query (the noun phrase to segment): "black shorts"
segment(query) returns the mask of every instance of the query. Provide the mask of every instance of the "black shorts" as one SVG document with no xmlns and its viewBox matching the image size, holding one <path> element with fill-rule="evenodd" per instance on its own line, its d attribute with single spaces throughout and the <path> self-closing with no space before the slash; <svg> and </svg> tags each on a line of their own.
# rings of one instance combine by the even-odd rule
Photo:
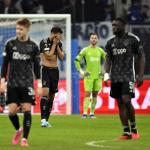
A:
<svg viewBox="0 0 150 150">
<path fill-rule="evenodd" d="M 35 99 L 34 91 L 33 87 L 26 87 L 28 88 L 21 87 L 7 87 L 7 99 L 6 104 L 14 103 L 18 103 L 16 104 L 20 105 L 20 103 L 30 103 L 34 105 Z"/>
<path fill-rule="evenodd" d="M 49 88 L 49 92 L 51 93 L 55 93 L 58 92 L 58 86 L 59 76 L 59 72 L 58 68 L 51 68 L 43 66 L 42 69 L 42 86 L 45 87 Z"/>
<path fill-rule="evenodd" d="M 122 98 L 123 95 L 130 95 L 132 99 L 133 97 L 134 99 L 135 95 L 134 82 L 123 82 L 113 83 L 112 81 L 111 85 L 110 96 L 117 99 L 120 98 Z"/>
</svg>

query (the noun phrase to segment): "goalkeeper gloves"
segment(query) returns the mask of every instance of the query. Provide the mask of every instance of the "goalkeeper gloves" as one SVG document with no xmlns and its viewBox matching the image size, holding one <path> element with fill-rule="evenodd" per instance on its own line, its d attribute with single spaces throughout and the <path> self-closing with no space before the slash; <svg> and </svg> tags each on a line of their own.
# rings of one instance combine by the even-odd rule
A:
<svg viewBox="0 0 150 150">
<path fill-rule="evenodd" d="M 86 77 L 90 76 L 90 73 L 86 71 L 84 72 L 81 68 L 79 71 L 82 77 Z"/>
</svg>

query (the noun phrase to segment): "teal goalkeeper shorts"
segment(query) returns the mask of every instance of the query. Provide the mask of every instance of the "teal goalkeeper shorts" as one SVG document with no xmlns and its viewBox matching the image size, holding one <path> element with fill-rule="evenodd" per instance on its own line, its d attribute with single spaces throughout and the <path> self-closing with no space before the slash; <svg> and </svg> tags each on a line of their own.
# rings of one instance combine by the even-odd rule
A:
<svg viewBox="0 0 150 150">
<path fill-rule="evenodd" d="M 93 91 L 97 91 L 101 90 L 102 86 L 102 81 L 103 80 L 99 79 L 85 78 L 84 81 L 84 90 L 87 91 L 92 92 Z"/>
</svg>

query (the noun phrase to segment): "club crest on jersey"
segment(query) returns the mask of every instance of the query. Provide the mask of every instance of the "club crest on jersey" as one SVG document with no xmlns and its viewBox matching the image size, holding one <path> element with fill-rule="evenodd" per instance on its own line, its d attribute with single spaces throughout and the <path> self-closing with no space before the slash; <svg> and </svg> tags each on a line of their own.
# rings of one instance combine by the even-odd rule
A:
<svg viewBox="0 0 150 150">
<path fill-rule="evenodd" d="M 117 48 L 114 48 L 113 51 L 113 55 L 121 55 L 127 52 L 126 48 L 119 48 L 121 49 Z"/>
<path fill-rule="evenodd" d="M 17 50 L 17 47 L 15 46 L 11 49 L 13 50 Z"/>
</svg>

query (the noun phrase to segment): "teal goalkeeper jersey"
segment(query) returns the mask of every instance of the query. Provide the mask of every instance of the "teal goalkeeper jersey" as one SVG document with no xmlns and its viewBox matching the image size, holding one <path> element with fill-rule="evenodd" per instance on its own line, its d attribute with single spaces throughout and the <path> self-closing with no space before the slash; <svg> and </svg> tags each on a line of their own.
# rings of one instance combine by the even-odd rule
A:
<svg viewBox="0 0 150 150">
<path fill-rule="evenodd" d="M 83 48 L 80 52 L 76 57 L 74 62 L 76 67 L 78 71 L 82 68 L 81 67 L 80 63 L 83 58 L 85 59 L 86 65 L 86 71 L 90 73 L 90 76 L 88 77 L 92 78 L 97 79 L 99 78 L 99 74 L 101 71 L 101 60 L 104 60 L 106 55 L 106 54 L 103 49 L 99 47 L 94 47 L 96 48 L 91 47 L 91 44 L 90 46 Z"/>
</svg>

